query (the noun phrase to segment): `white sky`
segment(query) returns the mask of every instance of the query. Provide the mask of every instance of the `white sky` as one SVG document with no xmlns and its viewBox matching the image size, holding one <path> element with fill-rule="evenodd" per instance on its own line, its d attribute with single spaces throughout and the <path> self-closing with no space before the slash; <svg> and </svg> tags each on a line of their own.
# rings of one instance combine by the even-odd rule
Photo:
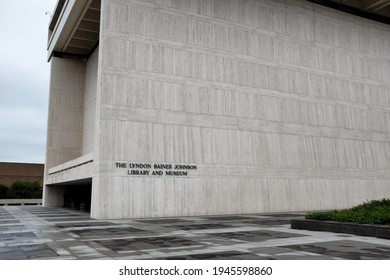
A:
<svg viewBox="0 0 390 280">
<path fill-rule="evenodd" d="M 23 162 L 44 163 L 45 157 L 49 80 L 49 66 L 46 49 L 48 25 L 50 20 L 50 15 L 45 15 L 46 11 L 52 12 L 58 0 L 0 0 L 0 162 Z"/>
</svg>

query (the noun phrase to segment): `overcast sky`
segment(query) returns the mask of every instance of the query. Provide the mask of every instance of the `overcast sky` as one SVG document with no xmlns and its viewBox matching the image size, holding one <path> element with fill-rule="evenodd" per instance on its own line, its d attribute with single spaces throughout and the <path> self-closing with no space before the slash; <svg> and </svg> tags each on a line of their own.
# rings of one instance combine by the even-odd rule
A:
<svg viewBox="0 0 390 280">
<path fill-rule="evenodd" d="M 0 0 L 0 162 L 21 162 L 44 163 L 45 157 L 49 78 L 49 66 L 46 49 L 48 24 L 51 16 L 44 13 L 48 11 L 52 12 L 58 0 Z"/>
</svg>

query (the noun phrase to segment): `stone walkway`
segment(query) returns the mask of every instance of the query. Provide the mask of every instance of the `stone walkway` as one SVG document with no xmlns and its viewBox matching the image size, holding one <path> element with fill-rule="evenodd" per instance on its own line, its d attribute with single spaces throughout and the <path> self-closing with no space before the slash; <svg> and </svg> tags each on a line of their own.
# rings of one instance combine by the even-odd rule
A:
<svg viewBox="0 0 390 280">
<path fill-rule="evenodd" d="M 96 220 L 89 218 L 88 214 L 62 208 L 49 208 L 38 206 L 5 206 L 0 208 L 0 260 L 39 259 L 121 259 L 200 260 L 206 259 L 253 260 L 257 259 L 302 260 L 317 259 L 321 260 L 334 259 L 390 259 L 390 240 L 352 235 L 294 230 L 290 228 L 290 219 L 303 218 L 303 213 L 271 214 L 267 215 L 259 214 L 170 218 L 110 220 Z"/>
</svg>

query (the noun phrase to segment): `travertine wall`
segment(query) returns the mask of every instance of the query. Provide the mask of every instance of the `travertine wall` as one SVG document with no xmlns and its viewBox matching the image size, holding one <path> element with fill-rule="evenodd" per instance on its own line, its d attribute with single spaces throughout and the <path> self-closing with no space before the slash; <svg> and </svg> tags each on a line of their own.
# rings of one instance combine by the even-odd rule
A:
<svg viewBox="0 0 390 280">
<path fill-rule="evenodd" d="M 265 212 L 343 208 L 374 198 L 390 197 L 390 109 L 390 27 L 303 1 L 231 0 L 103 0 L 99 54 L 98 101 L 100 148 L 97 155 L 99 174 L 93 181 L 92 217 L 103 218 L 170 216 Z M 118 168 L 116 163 L 156 163 L 197 165 L 186 177 L 128 175 L 126 168 Z"/>
<path fill-rule="evenodd" d="M 84 155 L 89 153 L 93 153 L 95 148 L 95 141 L 96 137 L 95 135 L 96 115 L 97 111 L 96 108 L 97 88 L 98 54 L 98 49 L 93 52 L 93 53 L 89 58 L 86 64 L 85 92 L 84 99 L 84 109 L 83 116 L 84 120 L 83 125 L 83 137 L 82 154 Z"/>
<path fill-rule="evenodd" d="M 50 100 L 49 101 L 48 124 L 47 140 L 46 159 L 45 169 L 48 169 L 78 157 L 82 155 L 83 129 L 85 78 L 85 63 L 80 60 L 76 60 L 53 57 L 51 61 Z"/>
<path fill-rule="evenodd" d="M 47 136 L 46 151 L 46 158 L 44 172 L 43 205 L 48 206 L 63 206 L 63 194 L 66 188 L 62 186 L 51 187 L 47 186 L 50 180 L 49 175 L 49 169 L 79 157 L 82 153 L 83 135 L 84 102 L 85 82 L 85 63 L 80 60 L 75 60 L 53 57 L 51 60 L 50 89 Z"/>
</svg>

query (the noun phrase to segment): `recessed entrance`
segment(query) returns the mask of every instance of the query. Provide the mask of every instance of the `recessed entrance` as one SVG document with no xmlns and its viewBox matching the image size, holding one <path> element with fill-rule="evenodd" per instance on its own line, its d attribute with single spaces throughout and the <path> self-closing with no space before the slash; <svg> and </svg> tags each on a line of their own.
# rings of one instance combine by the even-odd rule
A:
<svg viewBox="0 0 390 280">
<path fill-rule="evenodd" d="M 47 186 L 46 192 L 53 198 L 49 201 L 51 203 L 46 206 L 53 206 L 64 207 L 72 209 L 81 211 L 90 212 L 91 206 L 92 178 L 82 180 L 69 182 L 66 183 Z"/>
<path fill-rule="evenodd" d="M 81 211 L 90 212 L 91 204 L 91 191 L 92 187 L 91 184 L 83 184 L 81 185 L 74 185 L 66 186 L 63 196 L 64 202 L 63 206 L 67 208 L 71 208 L 72 209 Z"/>
</svg>

